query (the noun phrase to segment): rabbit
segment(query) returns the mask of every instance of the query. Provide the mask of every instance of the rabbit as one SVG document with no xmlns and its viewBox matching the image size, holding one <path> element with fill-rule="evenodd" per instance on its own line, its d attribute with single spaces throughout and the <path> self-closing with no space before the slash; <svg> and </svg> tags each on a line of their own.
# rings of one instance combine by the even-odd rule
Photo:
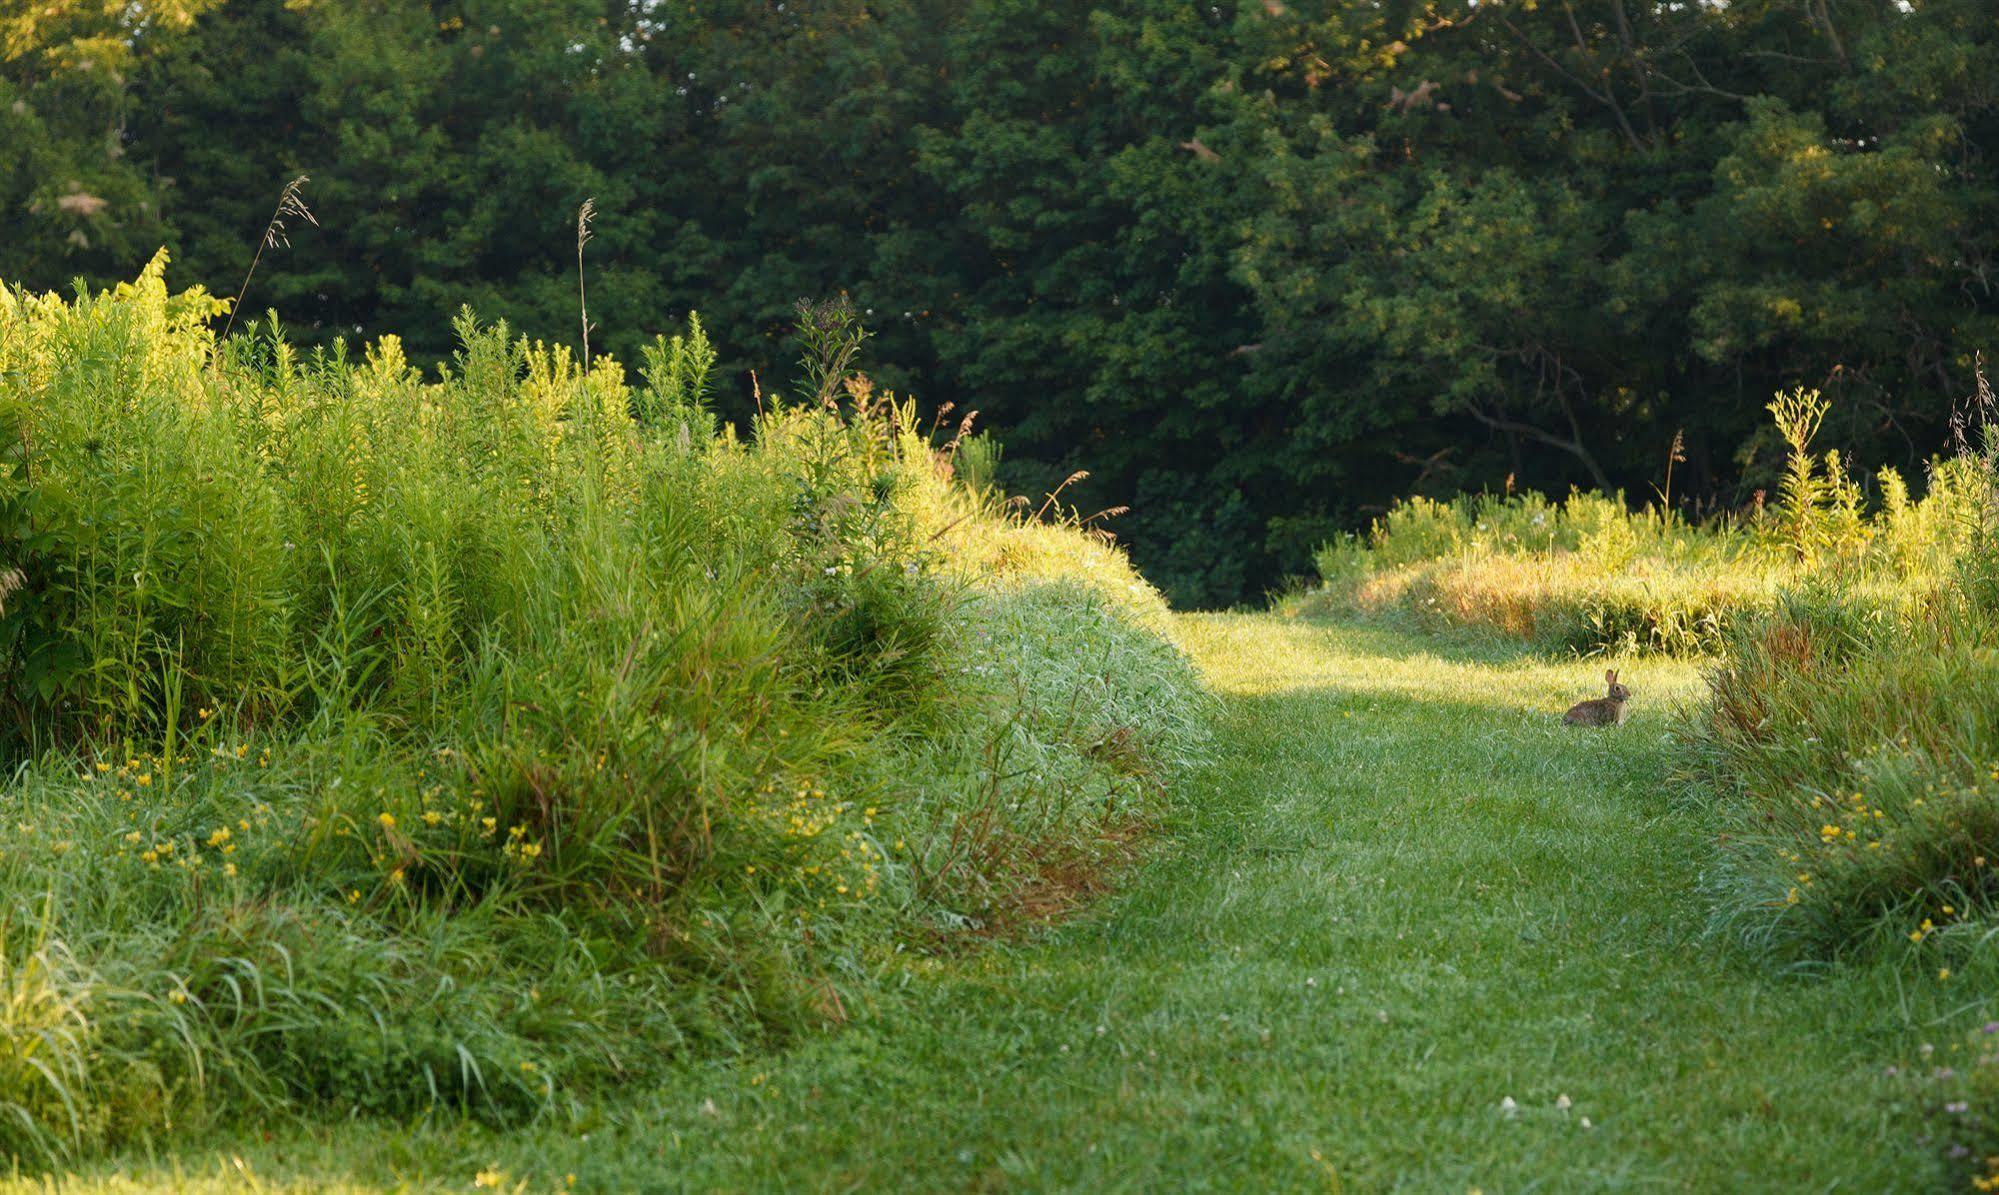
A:
<svg viewBox="0 0 1999 1195">
<path fill-rule="evenodd" d="M 1600 727 L 1621 724 L 1625 718 L 1626 704 L 1632 694 L 1630 689 L 1619 682 L 1616 670 L 1606 670 L 1605 677 L 1608 688 L 1608 697 L 1579 702 L 1567 711 L 1563 720 L 1566 725 Z"/>
</svg>

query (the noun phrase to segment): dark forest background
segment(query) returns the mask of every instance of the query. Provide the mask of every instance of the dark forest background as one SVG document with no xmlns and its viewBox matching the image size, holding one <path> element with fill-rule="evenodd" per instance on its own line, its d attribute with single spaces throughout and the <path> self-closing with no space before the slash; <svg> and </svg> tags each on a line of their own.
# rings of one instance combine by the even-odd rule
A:
<svg viewBox="0 0 1999 1195">
<path fill-rule="evenodd" d="M 161 244 L 174 254 L 173 280 L 235 294 L 281 186 L 303 173 L 318 229 L 293 220 L 291 247 L 267 253 L 245 301 L 246 315 L 274 308 L 301 342 L 397 333 L 419 360 L 450 352 L 449 318 L 462 303 L 551 341 L 577 339 L 575 216 L 585 196 L 600 210 L 588 262 L 597 347 L 634 362 L 638 344 L 700 310 L 730 372 L 723 414 L 749 411 L 748 364 L 782 358 L 794 299 L 847 292 L 876 332 L 863 364 L 882 385 L 972 410 L 1006 442 L 1009 485 L 1038 495 L 1076 467 L 1094 475 L 1065 499 L 1133 509 L 1115 524 L 1145 570 L 1183 605 L 1235 603 L 1309 567 L 1309 549 L 1403 494 L 1503 486 L 1620 488 L 1649 497 L 1682 430 L 1673 497 L 1704 506 L 1745 502 L 1778 460 L 1761 407 L 1779 387 L 1821 386 L 1836 403 L 1827 434 L 1868 464 L 1916 464 L 1948 441 L 1952 413 L 1975 388 L 1976 353 L 1999 343 L 1999 9 L 1989 0 L 1174 3 L 1163 0 L 894 0 L 763 3 L 578 0 L 38 0 L 0 10 L 0 277 L 40 289 L 129 278 Z"/>
</svg>

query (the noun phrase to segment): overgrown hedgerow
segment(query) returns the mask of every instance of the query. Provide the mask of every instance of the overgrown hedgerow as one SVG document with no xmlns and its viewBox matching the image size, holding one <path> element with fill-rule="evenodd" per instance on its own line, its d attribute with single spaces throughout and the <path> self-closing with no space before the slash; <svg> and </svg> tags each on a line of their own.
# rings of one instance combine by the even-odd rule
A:
<svg viewBox="0 0 1999 1195">
<path fill-rule="evenodd" d="M 1893 620 L 1856 607 L 1834 588 L 1790 595 L 1777 611 L 1738 629 L 1708 676 L 1707 694 L 1686 725 L 1689 791 L 1712 806 L 1719 822 L 1715 857 L 1703 877 L 1715 930 L 1784 965 L 1817 968 L 1873 957 L 1898 962 L 1921 982 L 1965 988 L 1965 1008 L 1975 1008 L 1993 982 L 1992 940 L 1999 929 L 1999 565 L 1993 456 L 1967 456 L 1989 480 L 1966 550 L 1948 584 Z M 1925 1044 L 1903 1066 L 1908 1097 L 1902 1111 L 1958 1181 L 1974 1190 L 1999 1190 L 1998 1023 L 1987 1023 L 1964 1039 Z"/>
<path fill-rule="evenodd" d="M 436 380 L 423 379 L 390 336 L 362 350 L 295 354 L 274 326 L 218 346 L 208 325 L 220 306 L 198 291 L 170 295 L 161 258 L 132 284 L 71 299 L 0 292 L 0 662 L 0 735 L 11 774 L 0 801 L 0 1146 L 32 1163 L 262 1107 L 395 1111 L 439 1105 L 498 1120 L 553 1113 L 692 1050 L 721 1050 L 843 1019 L 905 940 L 1000 919 L 1051 849 L 1086 859 L 1146 814 L 1201 747 L 1201 705 L 1189 666 L 1163 636 L 1163 605 L 1116 551 L 1079 528 L 1037 524 L 952 475 L 952 454 L 920 434 L 912 406 L 844 374 L 847 346 L 807 344 L 812 394 L 791 404 L 773 395 L 747 440 L 716 424 L 705 403 L 711 352 L 699 324 L 648 349 L 642 378 L 460 318 L 460 350 Z"/>
</svg>

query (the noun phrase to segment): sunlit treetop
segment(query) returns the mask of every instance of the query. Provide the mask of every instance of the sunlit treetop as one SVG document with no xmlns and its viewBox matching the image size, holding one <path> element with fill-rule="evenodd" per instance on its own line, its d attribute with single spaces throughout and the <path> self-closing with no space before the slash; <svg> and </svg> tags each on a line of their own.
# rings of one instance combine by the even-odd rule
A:
<svg viewBox="0 0 1999 1195">
<path fill-rule="evenodd" d="M 0 14 L 0 61 L 10 65 L 9 73 L 50 74 L 68 70 L 120 70 L 129 59 L 135 46 L 157 31 L 186 29 L 201 13 L 218 5 L 222 0 L 33 0 L 16 11 Z"/>
</svg>

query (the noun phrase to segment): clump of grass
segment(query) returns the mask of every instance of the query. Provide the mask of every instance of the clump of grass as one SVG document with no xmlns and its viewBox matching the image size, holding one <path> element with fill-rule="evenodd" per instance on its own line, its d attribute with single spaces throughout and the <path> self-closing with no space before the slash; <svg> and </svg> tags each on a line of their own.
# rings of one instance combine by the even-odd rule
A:
<svg viewBox="0 0 1999 1195">
<path fill-rule="evenodd" d="M 0 290 L 0 426 L 17 430 L 0 474 L 1 761 L 19 777 L 0 797 L 16 837 L 0 855 L 0 924 L 43 927 L 0 940 L 0 998 L 16 1011 L 0 1145 L 42 1163 L 158 1128 L 282 1106 L 403 1114 L 438 1107 L 500 1123 L 562 1115 L 592 1088 L 625 1082 L 689 1051 L 724 1051 L 837 1022 L 897 945 L 1002 921 L 1033 884 L 1034 859 L 1106 860 L 1200 746 L 1192 672 L 1162 635 L 1164 605 L 1113 547 L 1072 520 L 1041 521 L 951 477 L 964 432 L 941 445 L 920 432 L 914 407 L 854 372 L 862 335 L 848 307 L 804 307 L 800 402 L 773 394 L 747 440 L 719 427 L 707 405 L 715 353 L 698 321 L 650 347 L 636 388 L 615 360 L 528 341 L 462 314 L 457 354 L 428 380 L 393 339 L 300 355 L 272 322 L 221 344 L 207 326 L 222 305 L 201 292 L 169 293 L 162 255 L 133 284 L 71 300 Z"/>
<path fill-rule="evenodd" d="M 1528 492 L 1510 497 L 1469 495 L 1446 503 L 1417 497 L 1396 505 L 1366 539 L 1331 545 L 1319 554 L 1327 589 L 1315 597 L 1367 613 L 1396 615 L 1431 630 L 1476 629 L 1550 648 L 1584 652 L 1699 651 L 1714 647 L 1732 621 L 1774 599 L 1783 571 L 1750 534 L 1728 526 L 1693 527 L 1669 512 L 1629 512 L 1621 497 L 1576 493 L 1559 502 Z"/>
</svg>

